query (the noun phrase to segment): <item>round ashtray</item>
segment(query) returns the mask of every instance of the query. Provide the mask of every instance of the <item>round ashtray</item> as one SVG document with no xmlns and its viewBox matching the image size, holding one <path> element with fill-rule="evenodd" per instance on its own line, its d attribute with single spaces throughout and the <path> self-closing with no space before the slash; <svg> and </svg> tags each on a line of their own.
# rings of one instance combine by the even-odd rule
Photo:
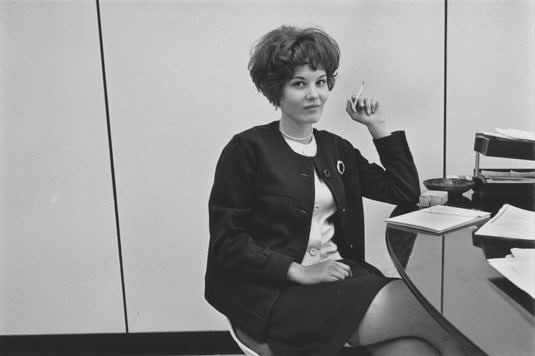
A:
<svg viewBox="0 0 535 356">
<path fill-rule="evenodd" d="M 433 179 L 428 179 L 423 181 L 424 186 L 429 190 L 446 191 L 453 194 L 460 194 L 465 192 L 472 188 L 474 184 L 472 180 L 456 178 L 435 178 Z"/>
</svg>

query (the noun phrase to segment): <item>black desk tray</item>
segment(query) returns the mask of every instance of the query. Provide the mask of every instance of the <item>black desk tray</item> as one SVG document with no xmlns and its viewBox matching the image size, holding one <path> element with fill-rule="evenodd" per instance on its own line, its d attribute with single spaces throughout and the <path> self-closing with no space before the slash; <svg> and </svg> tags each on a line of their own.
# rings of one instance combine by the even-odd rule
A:
<svg viewBox="0 0 535 356">
<path fill-rule="evenodd" d="M 523 140 L 506 139 L 480 133 L 476 133 L 474 144 L 474 151 L 487 156 L 508 158 L 528 160 L 535 160 L 535 142 L 531 141 Z"/>
<path fill-rule="evenodd" d="M 483 175 L 479 174 L 483 171 L 507 172 L 513 169 L 484 169 L 476 171 L 476 175 L 473 178 L 475 184 L 473 187 L 472 201 L 483 210 L 493 213 L 497 212 L 502 205 L 507 203 L 527 210 L 535 211 L 535 183 L 529 183 L 520 181 L 512 183 L 488 182 Z M 533 172 L 533 170 L 527 169 L 514 169 L 517 172 Z"/>
</svg>

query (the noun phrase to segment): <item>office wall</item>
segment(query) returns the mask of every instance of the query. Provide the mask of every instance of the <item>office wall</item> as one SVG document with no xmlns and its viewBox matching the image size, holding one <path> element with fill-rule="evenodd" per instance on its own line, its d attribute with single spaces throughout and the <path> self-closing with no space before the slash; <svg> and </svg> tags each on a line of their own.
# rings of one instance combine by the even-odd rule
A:
<svg viewBox="0 0 535 356">
<path fill-rule="evenodd" d="M 123 313 L 117 242 L 115 227 L 111 178 L 95 7 L 93 1 L 0 1 L 0 334 L 33 334 L 125 332 Z"/>
<path fill-rule="evenodd" d="M 476 157 L 473 150 L 475 132 L 492 131 L 496 128 L 515 128 L 535 132 L 535 2 L 528 0 L 507 1 L 503 0 L 482 1 L 450 0 L 448 16 L 448 65 L 447 128 L 447 174 L 472 174 Z M 514 160 L 486 157 L 481 157 L 481 168 L 506 168 L 535 167 L 532 161 Z"/>
<path fill-rule="evenodd" d="M 339 42 L 342 52 L 338 81 L 331 95 L 319 127 L 339 133 L 349 139 L 375 162 L 378 158 L 367 130 L 351 121 L 345 112 L 345 101 L 357 88 L 360 81 L 367 80 L 366 95 L 381 97 L 391 129 L 405 129 L 422 177 L 441 176 L 443 74 L 443 5 L 439 2 L 375 1 L 149 1 L 102 1 L 104 43 L 117 177 L 119 212 L 124 259 L 127 306 L 131 331 L 220 330 L 225 328 L 223 318 L 203 300 L 203 280 L 209 236 L 207 204 L 216 162 L 221 150 L 234 134 L 249 127 L 278 119 L 279 115 L 255 89 L 247 71 L 249 51 L 254 41 L 267 31 L 283 24 L 320 25 Z M 394 271 L 384 246 L 384 218 L 394 208 L 390 205 L 366 202 L 366 220 L 368 235 L 376 241 L 368 243 L 367 255 L 389 274 Z"/>
</svg>

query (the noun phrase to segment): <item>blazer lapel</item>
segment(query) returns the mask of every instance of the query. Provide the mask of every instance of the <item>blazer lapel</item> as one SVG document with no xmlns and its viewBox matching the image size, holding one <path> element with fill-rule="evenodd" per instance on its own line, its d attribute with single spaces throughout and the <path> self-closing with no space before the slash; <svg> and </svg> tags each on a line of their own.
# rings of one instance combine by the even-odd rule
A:
<svg viewBox="0 0 535 356">
<path fill-rule="evenodd" d="M 345 191 L 340 171 L 338 167 L 337 168 L 338 162 L 342 159 L 332 143 L 326 142 L 323 135 L 322 135 L 316 131 L 315 133 L 317 144 L 317 154 L 314 160 L 314 165 L 319 176 L 325 183 L 332 192 L 338 211 L 342 212 L 345 211 Z"/>
</svg>

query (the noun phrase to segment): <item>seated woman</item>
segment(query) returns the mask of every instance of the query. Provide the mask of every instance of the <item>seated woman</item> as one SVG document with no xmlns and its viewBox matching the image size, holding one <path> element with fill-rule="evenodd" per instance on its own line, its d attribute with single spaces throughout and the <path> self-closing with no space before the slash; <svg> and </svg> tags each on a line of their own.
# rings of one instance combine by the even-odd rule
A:
<svg viewBox="0 0 535 356">
<path fill-rule="evenodd" d="M 334 84 L 340 56 L 338 44 L 321 29 L 283 26 L 264 35 L 253 49 L 248 66 L 254 84 L 281 113 L 278 120 L 237 133 L 225 147 L 218 162 L 209 203 L 210 235 L 205 294 L 207 300 L 230 320 L 242 342 L 264 355 L 335 355 L 345 344 L 370 346 L 369 350 L 375 353 L 410 354 L 461 354 L 462 350 L 423 309 L 401 280 L 385 277 L 376 268 L 365 262 L 363 246 L 364 236 L 362 197 L 395 204 L 417 202 L 420 193 L 418 174 L 403 131 L 388 133 L 380 101 L 358 96 L 355 110 L 348 98 L 346 109 L 349 117 L 369 130 L 384 168 L 369 162 L 346 140 L 329 132 L 315 129 Z"/>
</svg>

